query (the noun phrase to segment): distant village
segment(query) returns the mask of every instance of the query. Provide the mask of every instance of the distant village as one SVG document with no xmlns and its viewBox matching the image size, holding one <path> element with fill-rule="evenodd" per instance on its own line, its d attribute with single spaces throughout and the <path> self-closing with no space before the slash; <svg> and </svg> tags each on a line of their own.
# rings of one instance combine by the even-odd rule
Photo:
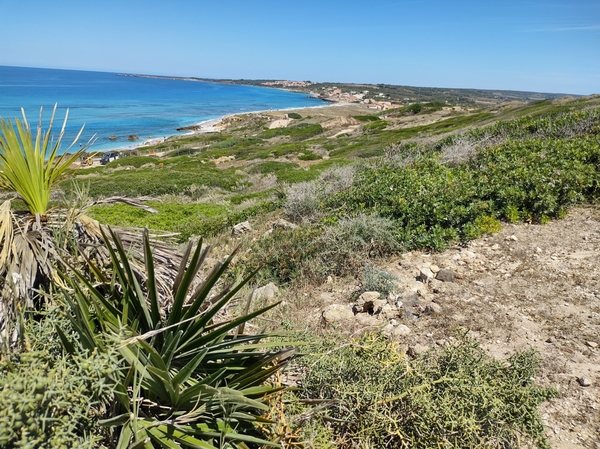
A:
<svg viewBox="0 0 600 449">
<path fill-rule="evenodd" d="M 324 86 L 318 87 L 317 83 L 313 83 L 309 81 L 296 81 L 279 80 L 275 81 L 266 81 L 261 84 L 265 86 L 281 88 L 293 90 L 301 88 L 303 92 L 308 89 L 309 94 L 329 102 L 358 103 L 366 104 L 370 109 L 381 110 L 386 110 L 403 105 L 393 103 L 386 94 L 381 93 L 373 94 L 370 90 L 356 91 L 346 91 L 339 87 L 335 86 Z M 310 90 L 310 86 L 314 86 L 317 90 Z M 404 101 L 411 101 L 411 98 L 405 98 Z"/>
</svg>

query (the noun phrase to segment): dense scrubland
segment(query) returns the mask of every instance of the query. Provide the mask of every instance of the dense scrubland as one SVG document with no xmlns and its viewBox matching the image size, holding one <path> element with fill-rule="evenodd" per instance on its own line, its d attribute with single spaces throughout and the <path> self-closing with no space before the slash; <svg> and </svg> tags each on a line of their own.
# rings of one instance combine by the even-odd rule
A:
<svg viewBox="0 0 600 449">
<path fill-rule="evenodd" d="M 270 281 L 291 294 L 324 284 L 332 277 L 357 279 L 362 290 L 395 295 L 393 277 L 373 268 L 377 261 L 412 250 L 438 251 L 498 232 L 504 223 L 543 223 L 564 217 L 571 205 L 597 203 L 600 192 L 600 97 L 589 97 L 501 105 L 492 109 L 469 110 L 442 103 L 424 103 L 376 113 L 367 109 L 334 126 L 316 109 L 295 112 L 288 127 L 268 129 L 272 116 L 249 114 L 222 131 L 173 139 L 100 167 L 73 170 L 58 187 L 50 205 L 62 211 L 65 203 L 113 230 L 101 227 L 91 250 L 67 243 L 82 227 L 63 230 L 65 242 L 55 262 L 58 282 L 36 285 L 24 298 L 9 294 L 13 320 L 2 317 L 4 349 L 0 365 L 0 446 L 9 447 L 350 447 L 548 447 L 538 406 L 559 393 L 554 387 L 534 383 L 539 357 L 530 349 L 501 361 L 488 355 L 466 329 L 455 329 L 451 342 L 417 358 L 408 357 L 401 344 L 376 332 L 364 332 L 352 339 L 338 330 L 318 328 L 280 310 L 251 292 Z M 257 237 L 231 236 L 232 226 L 248 220 L 255 229 L 270 230 Z M 182 258 L 169 259 L 157 254 L 163 246 L 180 247 L 192 239 Z M 104 204 L 109 196 L 140 200 L 156 213 L 124 203 Z M 140 228 L 140 246 L 129 246 L 118 233 Z M 174 275 L 160 279 L 159 264 L 172 263 Z M 13 211 L 24 208 L 20 200 L 12 201 Z M 166 243 L 156 243 L 160 233 L 167 234 Z M 2 271 L 5 288 L 11 273 Z"/>
</svg>

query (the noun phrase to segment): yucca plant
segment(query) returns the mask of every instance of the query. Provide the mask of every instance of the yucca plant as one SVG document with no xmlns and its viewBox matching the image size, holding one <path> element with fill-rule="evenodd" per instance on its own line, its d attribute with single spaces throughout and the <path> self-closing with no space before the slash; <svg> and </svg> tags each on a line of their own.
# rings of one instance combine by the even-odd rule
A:
<svg viewBox="0 0 600 449">
<path fill-rule="evenodd" d="M 15 119 L 15 123 L 8 119 L 0 118 L 0 189 L 6 190 L 23 200 L 29 210 L 26 214 L 12 212 L 12 201 L 7 199 L 0 207 L 0 344 L 4 347 L 13 345 L 18 336 L 11 330 L 17 313 L 17 309 L 31 307 L 40 287 L 47 286 L 58 279 L 55 275 L 54 264 L 58 257 L 51 230 L 47 225 L 50 197 L 53 187 L 64 178 L 67 170 L 88 148 L 92 141 L 73 152 L 69 152 L 81 135 L 82 128 L 69 148 L 61 154 L 61 143 L 64 135 L 68 114 L 67 110 L 62 128 L 54 140 L 52 132 L 56 109 L 56 105 L 53 110 L 47 130 L 43 133 L 42 120 L 42 109 L 35 139 L 28 121 L 23 110 L 23 120 Z"/>
<path fill-rule="evenodd" d="M 139 273 L 133 269 L 118 235 L 111 231 L 105 241 L 114 241 L 114 248 L 110 248 L 113 275 L 110 279 L 93 266 L 100 284 L 95 284 L 79 273 L 69 281 L 72 291 L 65 295 L 76 336 L 71 337 L 61 329 L 57 329 L 66 351 L 74 353 L 78 344 L 89 351 L 105 351 L 116 345 L 121 356 L 123 369 L 113 375 L 117 400 L 103 424 L 118 429 L 117 448 L 189 447 L 194 448 L 244 448 L 259 445 L 277 445 L 262 439 L 257 426 L 265 421 L 259 417 L 268 409 L 266 398 L 279 389 L 266 383 L 294 354 L 290 349 L 267 351 L 273 344 L 263 341 L 268 335 L 246 335 L 243 330 L 245 323 L 272 308 L 276 304 L 234 319 L 225 319 L 225 308 L 251 278 L 246 278 L 236 285 L 224 285 L 222 276 L 232 260 L 233 254 L 213 268 L 198 285 L 195 281 L 209 250 L 199 242 L 194 251 L 192 244 L 188 246 L 168 299 L 161 298 L 161 290 L 157 284 L 152 250 L 147 230 L 144 234 L 145 262 L 145 276 L 141 279 Z M 172 304 L 168 311 L 160 306 L 165 303 Z"/>
<path fill-rule="evenodd" d="M 23 121 L 15 118 L 15 124 L 9 119 L 0 119 L 0 188 L 16 192 L 23 199 L 31 214 L 43 216 L 47 213 L 52 189 L 64 176 L 66 171 L 91 145 L 92 141 L 73 152 L 69 152 L 79 138 L 83 130 L 83 126 L 72 143 L 63 153 L 59 155 L 68 117 L 67 109 L 62 128 L 54 141 L 52 131 L 57 106 L 55 105 L 51 116 L 49 124 L 44 134 L 42 124 L 42 109 L 40 109 L 40 117 L 35 140 L 25 114 L 22 109 Z"/>
<path fill-rule="evenodd" d="M 85 215 L 86 207 L 92 206 L 90 201 L 83 201 L 77 204 L 65 204 L 60 207 L 50 207 L 50 196 L 56 185 L 68 175 L 68 168 L 93 144 L 93 139 L 73 152 L 71 150 L 81 135 L 83 126 L 68 148 L 63 153 L 61 146 L 68 116 L 67 112 L 60 132 L 54 137 L 53 127 L 56 110 L 55 105 L 47 129 L 43 131 L 42 110 L 35 137 L 23 111 L 23 120 L 0 119 L 0 188 L 23 200 L 27 207 L 27 211 L 14 211 L 11 198 L 0 204 L 0 349 L 13 348 L 19 339 L 17 321 L 20 310 L 38 308 L 45 298 L 40 292 L 61 281 L 56 270 L 64 260 L 68 262 L 78 258 L 80 251 L 90 258 L 93 251 L 96 256 L 102 256 L 104 243 L 100 230 L 100 224 Z M 178 258 L 174 251 L 167 251 L 160 254 L 166 262 L 159 267 L 159 276 L 172 276 L 169 265 L 171 260 L 177 262 Z M 139 233 L 130 233 L 126 236 L 133 247 L 139 247 Z M 138 207 L 145 207 L 137 201 L 113 197 L 103 201 L 123 201 Z"/>
</svg>

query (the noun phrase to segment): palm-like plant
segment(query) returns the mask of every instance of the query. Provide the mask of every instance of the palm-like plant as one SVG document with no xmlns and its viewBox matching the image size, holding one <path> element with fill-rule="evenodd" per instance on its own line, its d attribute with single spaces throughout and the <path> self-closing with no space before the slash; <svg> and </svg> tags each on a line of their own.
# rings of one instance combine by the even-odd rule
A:
<svg viewBox="0 0 600 449">
<path fill-rule="evenodd" d="M 50 200 L 51 192 L 56 183 L 62 180 L 67 170 L 91 145 L 92 141 L 71 153 L 71 149 L 78 140 L 83 130 L 83 126 L 67 150 L 59 154 L 68 116 L 68 110 L 65 116 L 62 128 L 56 139 L 52 141 L 52 131 L 56 109 L 56 104 L 51 115 L 49 126 L 44 134 L 42 127 L 42 110 L 40 110 L 40 119 L 35 139 L 33 137 L 30 126 L 23 110 L 23 122 L 16 118 L 14 126 L 10 120 L 0 118 L 0 188 L 16 192 L 24 201 L 33 216 L 43 216 L 47 213 Z"/>
<path fill-rule="evenodd" d="M 68 168 L 93 144 L 93 139 L 73 152 L 70 151 L 78 140 L 82 132 L 82 128 L 66 151 L 62 152 L 61 147 L 68 115 L 67 111 L 60 133 L 53 139 L 53 127 L 56 110 L 55 106 L 45 133 L 42 126 L 42 110 L 35 137 L 24 113 L 22 121 L 0 119 L 0 189 L 8 190 L 25 203 L 28 210 L 24 212 L 13 212 L 11 200 L 4 201 L 0 206 L 0 346 L 12 346 L 18 339 L 17 329 L 14 325 L 18 309 L 32 308 L 40 298 L 39 290 L 46 290 L 53 284 L 62 285 L 56 270 L 63 260 L 72 261 L 81 253 L 87 257 L 91 256 L 90 249 L 102 256 L 104 243 L 98 223 L 85 215 L 86 202 L 61 208 L 50 208 L 50 196 L 56 185 L 68 175 Z M 167 262 L 160 267 L 159 274 L 171 275 L 169 264 L 176 265 L 179 259 L 175 252 L 166 250 L 161 254 Z M 127 233 L 126 238 L 139 249 L 139 233 Z M 143 207 L 139 202 L 118 198 L 111 198 L 103 201 L 124 201 L 139 207 Z"/>
<path fill-rule="evenodd" d="M 294 352 L 287 349 L 265 352 L 269 344 L 262 341 L 267 335 L 244 335 L 243 328 L 245 323 L 270 309 L 273 305 L 232 320 L 226 320 L 221 315 L 225 307 L 247 282 L 249 277 L 236 285 L 223 285 L 217 293 L 213 293 L 222 282 L 221 277 L 232 260 L 233 254 L 214 268 L 198 286 L 194 281 L 209 250 L 200 241 L 193 252 L 189 244 L 167 302 L 173 305 L 167 312 L 161 306 L 161 293 L 156 281 L 153 254 L 147 232 L 144 233 L 145 275 L 143 280 L 130 263 L 125 249 L 118 236 L 110 230 L 114 248 L 110 247 L 113 275 L 110 280 L 99 270 L 92 268 L 101 283 L 95 285 L 79 273 L 70 283 L 73 293 L 65 295 L 76 336 L 73 340 L 61 329 L 57 329 L 66 350 L 74 353 L 79 344 L 89 351 L 105 351 L 116 346 L 122 360 L 123 370 L 114 374 L 117 400 L 104 424 L 119 428 L 118 448 L 141 447 L 164 447 L 216 448 L 221 447 L 243 448 L 258 444 L 276 445 L 261 439 L 257 427 L 261 420 L 260 416 L 267 408 L 265 398 L 279 389 L 264 383 L 289 360 Z"/>
<path fill-rule="evenodd" d="M 11 200 L 5 201 L 0 207 L 0 340 L 3 345 L 14 343 L 16 335 L 9 327 L 14 320 L 15 310 L 21 306 L 31 307 L 37 290 L 41 287 L 58 281 L 54 268 L 55 261 L 60 259 L 52 234 L 52 230 L 47 224 L 51 191 L 65 176 L 68 168 L 88 149 L 92 141 L 73 152 L 69 152 L 81 135 L 83 126 L 73 142 L 67 150 L 61 153 L 61 144 L 65 130 L 68 112 L 58 136 L 54 140 L 52 132 L 56 109 L 55 105 L 46 133 L 42 129 L 42 110 L 40 110 L 40 121 L 34 138 L 28 121 L 23 110 L 23 120 L 15 119 L 15 124 L 6 119 L 0 119 L 0 189 L 11 191 L 27 205 L 28 212 L 24 214 L 12 212 Z"/>
</svg>

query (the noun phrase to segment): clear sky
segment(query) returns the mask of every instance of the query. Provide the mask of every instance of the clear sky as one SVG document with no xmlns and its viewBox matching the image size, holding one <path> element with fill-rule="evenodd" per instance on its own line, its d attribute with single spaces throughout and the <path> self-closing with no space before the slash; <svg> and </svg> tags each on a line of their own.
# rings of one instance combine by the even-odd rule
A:
<svg viewBox="0 0 600 449">
<path fill-rule="evenodd" d="M 0 0 L 0 65 L 74 69 L 212 78 L 281 79 L 362 83 L 382 83 L 417 86 L 500 89 L 579 94 L 600 93 L 600 0 L 411 0 L 401 1 L 307 0 L 303 1 L 267 0 L 102 0 Z"/>
</svg>

